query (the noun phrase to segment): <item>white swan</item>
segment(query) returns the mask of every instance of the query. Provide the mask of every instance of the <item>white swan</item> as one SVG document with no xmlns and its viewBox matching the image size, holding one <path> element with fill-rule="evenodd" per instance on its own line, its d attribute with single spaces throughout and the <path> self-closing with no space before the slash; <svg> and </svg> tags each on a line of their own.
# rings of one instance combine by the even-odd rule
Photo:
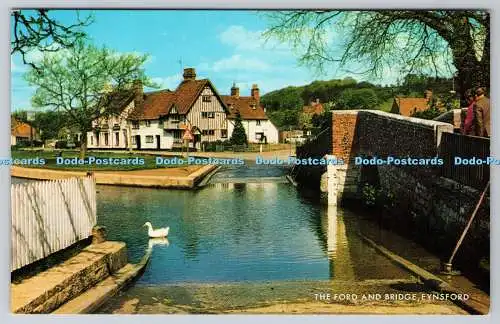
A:
<svg viewBox="0 0 500 324">
<path fill-rule="evenodd" d="M 162 238 L 167 236 L 169 232 L 169 227 L 163 228 L 158 229 L 154 230 L 151 223 L 150 222 L 146 222 L 143 226 L 147 226 L 148 228 L 148 234 L 150 238 Z"/>
</svg>

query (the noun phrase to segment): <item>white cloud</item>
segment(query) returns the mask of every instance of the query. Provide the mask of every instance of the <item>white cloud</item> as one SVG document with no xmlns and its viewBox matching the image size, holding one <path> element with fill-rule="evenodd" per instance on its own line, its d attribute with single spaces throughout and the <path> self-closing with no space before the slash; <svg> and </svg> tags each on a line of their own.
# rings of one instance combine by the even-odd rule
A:
<svg viewBox="0 0 500 324">
<path fill-rule="evenodd" d="M 255 58 L 250 58 L 244 57 L 240 54 L 236 54 L 232 56 L 227 58 L 223 58 L 210 64 L 206 63 L 201 63 L 198 68 L 202 70 L 217 72 L 230 71 L 238 71 L 236 70 L 245 71 L 270 71 L 272 67 L 267 63 L 259 59 Z"/>
<path fill-rule="evenodd" d="M 165 77 L 152 77 L 151 80 L 162 88 L 167 88 L 172 90 L 176 88 L 181 81 L 182 80 L 182 76 L 180 73 L 172 75 Z"/>
<path fill-rule="evenodd" d="M 280 52 L 284 51 L 288 52 L 290 48 L 287 44 L 281 43 L 274 39 L 266 39 L 263 35 L 263 31 L 251 31 L 240 25 L 232 25 L 218 35 L 218 39 L 224 44 L 234 47 L 236 51 L 246 51 L 250 50 L 254 51 L 261 50 L 266 50 L 276 52 Z"/>
</svg>

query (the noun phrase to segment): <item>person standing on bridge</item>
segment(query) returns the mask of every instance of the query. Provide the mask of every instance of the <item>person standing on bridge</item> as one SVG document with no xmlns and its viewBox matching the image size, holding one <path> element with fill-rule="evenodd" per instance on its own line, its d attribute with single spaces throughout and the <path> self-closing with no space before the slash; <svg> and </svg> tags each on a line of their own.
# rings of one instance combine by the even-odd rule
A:
<svg viewBox="0 0 500 324">
<path fill-rule="evenodd" d="M 475 135 L 474 122 L 474 110 L 473 110 L 475 102 L 475 94 L 474 89 L 468 89 L 465 93 L 465 95 L 468 105 L 464 122 L 462 126 L 462 130 L 461 131 L 463 135 Z"/>
<path fill-rule="evenodd" d="M 474 115 L 474 122 L 475 134 L 476 136 L 489 137 L 491 133 L 490 132 L 490 104 L 489 99 L 485 95 L 485 89 L 481 87 L 478 87 L 475 92 L 476 96 L 476 100 L 473 107 Z"/>
</svg>

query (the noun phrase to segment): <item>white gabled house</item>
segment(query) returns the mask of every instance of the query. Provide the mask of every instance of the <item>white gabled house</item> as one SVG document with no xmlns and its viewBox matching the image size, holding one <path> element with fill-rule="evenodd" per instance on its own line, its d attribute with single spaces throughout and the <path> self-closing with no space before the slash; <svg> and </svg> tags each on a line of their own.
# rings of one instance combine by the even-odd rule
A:
<svg viewBox="0 0 500 324">
<path fill-rule="evenodd" d="M 230 96 L 222 96 L 222 97 L 230 113 L 227 117 L 228 119 L 228 133 L 231 135 L 234 129 L 235 121 L 238 112 L 240 114 L 247 137 L 248 143 L 278 143 L 279 139 L 279 134 L 278 130 L 267 117 L 265 110 L 260 104 L 260 95 L 258 86 L 254 84 L 251 90 L 251 96 L 240 96 L 238 87 L 233 84 Z"/>
<path fill-rule="evenodd" d="M 182 137 L 186 128 L 190 128 L 195 138 L 189 145 L 200 150 L 202 142 L 211 142 L 219 140 L 229 140 L 234 128 L 234 120 L 238 111 L 241 115 L 249 142 L 257 142 L 278 143 L 278 130 L 268 119 L 259 101 L 259 90 L 255 84 L 250 97 L 240 97 L 238 88 L 233 86 L 230 96 L 220 96 L 211 82 L 207 79 L 197 80 L 195 70 L 191 68 L 185 68 L 183 76 L 184 78 L 175 91 L 165 90 L 144 93 L 141 82 L 135 82 L 131 89 L 114 95 L 110 102 L 110 106 L 116 113 L 109 117 L 96 119 L 93 123 L 93 131 L 87 133 L 87 148 L 124 149 L 171 149 L 182 146 Z"/>
</svg>

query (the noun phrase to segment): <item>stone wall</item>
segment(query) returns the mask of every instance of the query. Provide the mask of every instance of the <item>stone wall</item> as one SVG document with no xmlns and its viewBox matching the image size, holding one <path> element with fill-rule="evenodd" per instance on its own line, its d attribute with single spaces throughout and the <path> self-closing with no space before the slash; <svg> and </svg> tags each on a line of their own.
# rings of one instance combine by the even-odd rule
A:
<svg viewBox="0 0 500 324">
<path fill-rule="evenodd" d="M 425 244 L 444 254 L 450 254 L 469 218 L 482 192 L 442 177 L 439 166 L 403 166 L 387 165 L 365 166 L 356 165 L 354 160 L 356 156 L 386 158 L 390 156 L 402 158 L 433 158 L 438 155 L 442 132 L 454 132 L 454 126 L 450 124 L 407 117 L 376 111 L 333 111 L 332 115 L 331 142 L 331 154 L 337 158 L 342 158 L 346 164 L 336 166 L 322 179 L 325 184 L 329 176 L 335 178 L 336 188 L 335 195 L 340 202 L 349 199 L 362 199 L 362 187 L 365 182 L 378 186 L 383 193 L 394 198 L 385 213 L 386 220 L 400 225 L 424 240 Z M 489 200 L 486 200 L 480 210 L 461 251 L 468 251 L 477 258 L 489 255 Z M 313 152 L 319 148 L 311 148 Z"/>
</svg>

